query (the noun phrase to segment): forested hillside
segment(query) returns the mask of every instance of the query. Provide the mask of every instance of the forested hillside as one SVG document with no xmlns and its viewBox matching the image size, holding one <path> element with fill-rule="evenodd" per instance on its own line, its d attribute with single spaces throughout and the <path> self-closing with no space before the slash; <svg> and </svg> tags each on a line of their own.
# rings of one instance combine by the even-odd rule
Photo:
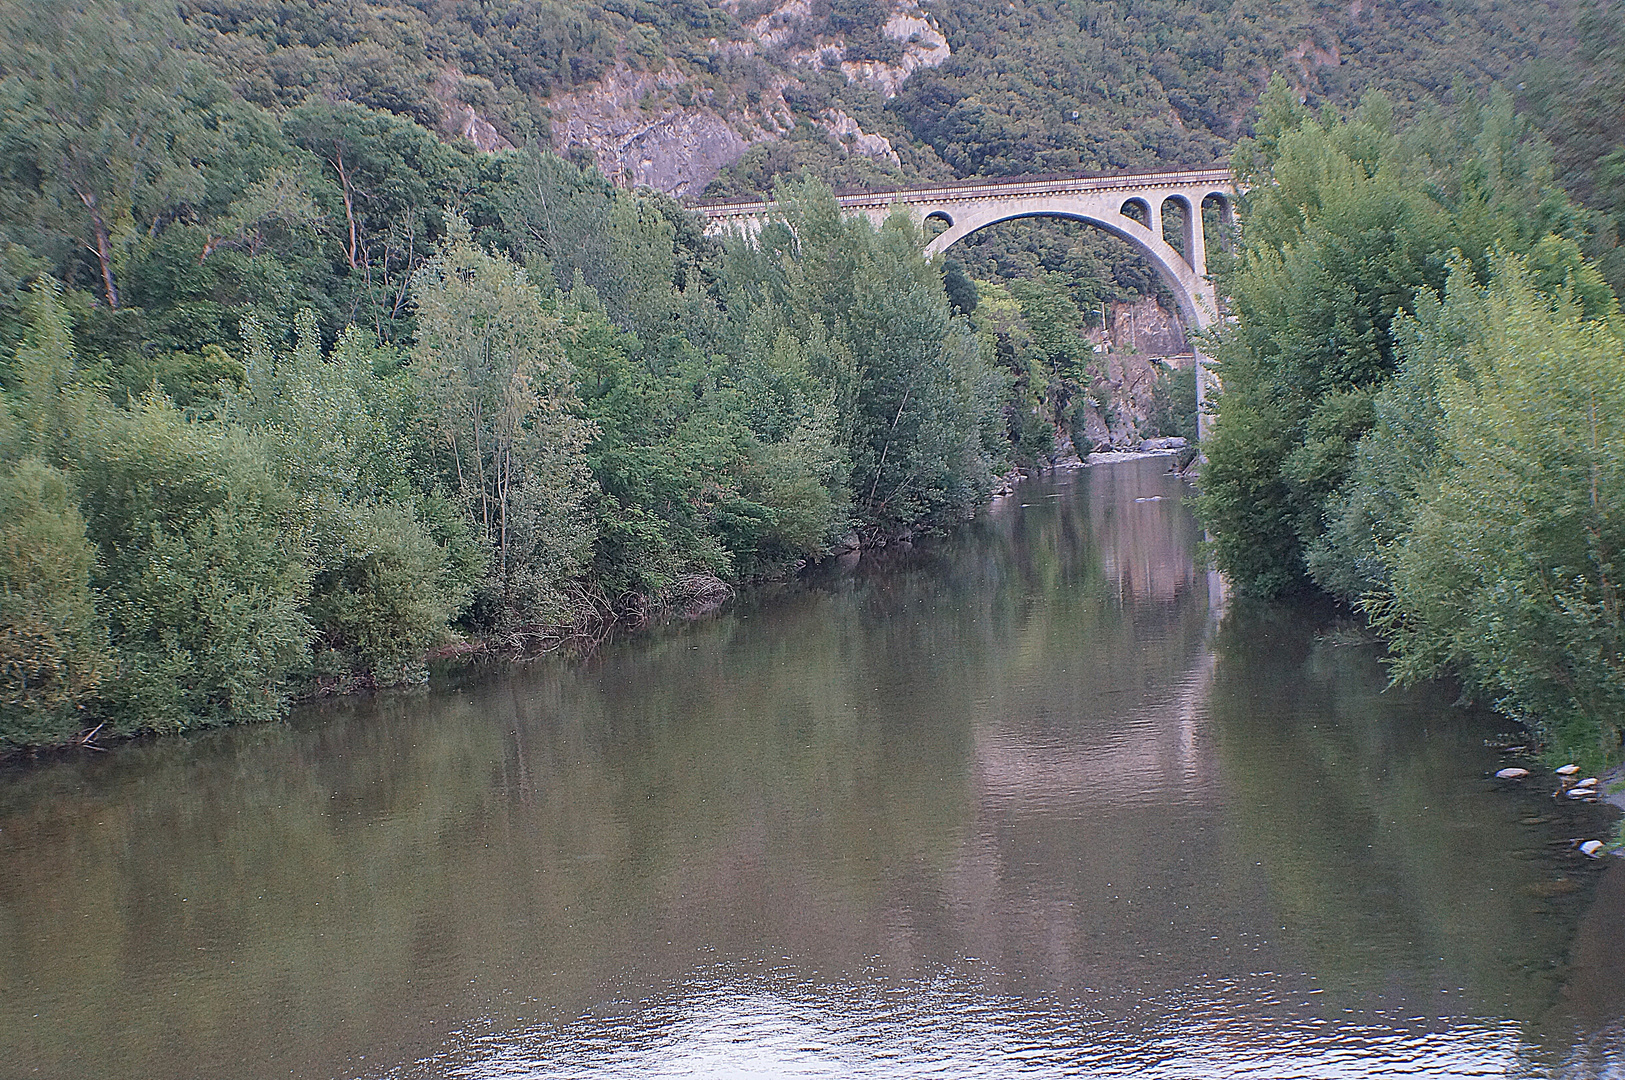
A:
<svg viewBox="0 0 1625 1080">
<path fill-rule="evenodd" d="M 292 108 L 314 97 L 341 98 L 435 126 L 458 122 L 469 105 L 510 142 L 523 142 L 553 119 L 555 144 L 567 152 L 578 140 L 600 151 L 597 163 L 611 174 L 638 168 L 587 127 L 571 128 L 572 92 L 648 75 L 632 106 L 653 128 L 665 114 L 721 116 L 746 143 L 761 143 L 726 187 L 758 185 L 787 169 L 866 153 L 830 127 L 829 109 L 838 109 L 889 141 L 900 162 L 877 150 L 867 154 L 871 167 L 907 175 L 979 175 L 1213 162 L 1246 130 L 1254 104 L 1271 74 L 1283 74 L 1310 102 L 1351 105 L 1368 89 L 1381 89 L 1403 106 L 1448 94 L 1458 81 L 1475 90 L 1511 77 L 1533 58 L 1569 55 L 1573 3 L 1276 2 L 1194 3 L 1172 0 L 915 3 L 910 0 L 685 0 L 681 2 L 516 0 L 350 3 L 187 0 L 178 7 L 204 53 L 239 96 L 267 108 Z"/>
<path fill-rule="evenodd" d="M 1205 165 L 1224 160 L 1254 121 L 1257 101 L 1271 75 L 1280 75 L 1309 107 L 1352 108 L 1370 89 L 1384 92 L 1402 119 L 1421 106 L 1498 86 L 1517 90 L 1557 147 L 1576 197 L 1616 218 L 1625 202 L 1607 154 L 1617 148 L 1621 60 L 1619 5 L 1570 0 L 1540 2 L 1208 2 L 1157 0 L 919 3 L 909 0 L 687 0 L 683 3 L 498 0 L 477 5 L 423 0 L 416 3 L 188 3 L 180 8 L 201 52 L 242 98 L 275 110 L 336 98 L 382 110 L 489 149 L 542 141 L 626 186 L 646 185 L 683 198 L 765 195 L 779 179 L 817 177 L 839 188 L 970 176 Z M 1154 276 L 1127 247 L 1098 233 L 1041 222 L 992 229 L 957 258 L 1070 300 L 1082 326 L 1098 325 L 1101 302 L 1123 304 L 1157 292 Z M 1625 282 L 1625 254 L 1611 254 L 1619 225 L 1603 217 L 1588 246 L 1616 285 Z"/>
</svg>

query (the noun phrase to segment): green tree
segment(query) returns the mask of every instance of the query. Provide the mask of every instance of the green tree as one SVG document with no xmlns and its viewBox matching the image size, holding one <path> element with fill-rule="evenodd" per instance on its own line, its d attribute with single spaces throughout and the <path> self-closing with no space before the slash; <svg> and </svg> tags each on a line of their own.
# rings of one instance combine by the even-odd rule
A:
<svg viewBox="0 0 1625 1080">
<path fill-rule="evenodd" d="M 347 101 L 312 101 L 292 110 L 282 119 L 285 138 L 312 157 L 324 182 L 314 188 L 322 214 L 332 225 L 333 254 L 341 269 L 343 307 L 337 313 L 341 325 L 356 323 L 369 326 L 381 341 L 392 342 L 409 339 L 410 287 L 414 271 L 432 255 L 441 236 L 444 213 L 458 203 L 470 164 L 467 152 L 447 144 L 413 122 Z"/>
<path fill-rule="evenodd" d="M 286 709 L 289 676 L 307 669 L 313 629 L 305 607 L 311 576 L 305 531 L 295 512 L 296 502 L 261 446 L 243 431 L 190 422 L 163 397 L 152 395 L 127 410 L 93 397 L 87 427 L 77 437 L 73 466 L 83 494 L 88 533 L 100 552 L 93 584 L 98 589 L 119 659 L 118 675 L 104 686 L 114 730 L 175 732 L 201 726 L 269 719 Z"/>
<path fill-rule="evenodd" d="M 816 373 L 834 392 L 841 443 L 851 470 L 847 483 L 862 527 L 877 539 L 936 524 L 976 503 L 989 488 L 1005 449 L 1003 406 L 1010 381 L 988 365 L 980 342 L 964 318 L 952 316 L 939 273 L 922 257 L 923 239 L 908 218 L 896 214 L 878 231 L 861 218 L 845 218 L 828 187 L 810 183 L 781 190 L 778 202 L 784 223 L 730 249 L 729 283 L 755 282 L 754 293 L 741 288 L 734 303 L 760 303 L 781 306 L 796 332 L 810 337 L 819 332 L 840 347 L 821 350 Z"/>
<path fill-rule="evenodd" d="M 383 684 L 422 674 L 418 658 L 447 637 L 449 623 L 463 611 L 484 568 L 484 549 L 471 539 L 461 517 L 432 492 L 418 492 L 413 466 L 426 457 L 416 408 L 401 406 L 414 389 L 395 369 L 393 350 L 380 349 L 366 332 L 351 327 L 327 357 L 323 355 L 314 313 L 300 314 L 294 348 L 276 351 L 255 322 L 246 319 L 242 334 L 247 346 L 245 392 L 230 399 L 229 419 L 254 430 L 270 449 L 282 479 L 298 497 L 297 515 L 308 535 L 313 583 L 306 608 L 317 633 L 316 671 L 320 675 L 360 672 Z M 378 368 L 391 372 L 391 378 L 380 378 Z"/>
<path fill-rule="evenodd" d="M 803 341 L 789 331 L 776 311 L 760 308 L 745 310 L 731 354 L 680 357 L 674 362 L 638 362 L 636 337 L 616 330 L 584 286 L 566 304 L 567 339 L 585 412 L 599 430 L 587 453 L 602 494 L 598 503 L 594 577 L 609 596 L 633 605 L 724 581 L 774 572 L 824 552 L 845 523 L 844 472 L 834 430 L 836 420 L 832 392 L 813 375 L 810 357 L 820 354 L 822 340 Z"/>
<path fill-rule="evenodd" d="M 1601 270 L 1617 293 L 1625 290 L 1625 165 L 1625 135 L 1618 118 L 1625 113 L 1625 4 L 1618 0 L 1587 0 L 1576 5 L 1572 39 L 1575 46 L 1559 54 L 1536 59 L 1525 73 L 1522 98 L 1544 132 L 1553 142 L 1561 180 L 1576 200 L 1599 211 L 1591 247 Z"/>
<path fill-rule="evenodd" d="M 595 493 L 583 451 L 594 430 L 575 415 L 579 408 L 561 341 L 561 322 L 543 308 L 542 292 L 511 261 L 483 253 L 470 239 L 466 223 L 452 217 L 447 240 L 413 278 L 413 297 L 419 327 L 414 370 L 429 406 L 428 422 L 446 473 L 492 556 L 477 618 L 492 625 L 518 625 L 570 618 L 565 593 L 582 569 L 593 538 L 585 506 Z"/>
<path fill-rule="evenodd" d="M 196 115 L 223 90 L 186 44 L 186 29 L 171 13 L 158 8 L 97 2 L 77 5 L 8 3 L 7 31 L 0 49 L 0 165 L 5 181 L 0 215 L 12 233 L 52 258 L 58 273 L 72 274 L 76 254 L 88 255 L 96 270 L 103 299 L 111 309 L 121 306 L 119 275 L 132 247 L 203 193 L 203 176 L 198 164 L 207 140 Z"/>
<path fill-rule="evenodd" d="M 1009 373 L 1012 388 L 1004 408 L 1007 437 L 1017 459 L 1028 464 L 1040 463 L 1054 454 L 1059 425 L 1051 378 L 1020 306 L 1004 285 L 988 281 L 977 281 L 978 300 L 970 321 L 984 340 L 983 350 L 993 365 Z"/>
<path fill-rule="evenodd" d="M 110 664 L 105 631 L 97 615 L 90 588 L 90 573 L 95 554 L 85 536 L 85 522 L 78 512 L 76 495 L 66 475 L 32 457 L 0 466 L 0 748 L 58 743 L 80 729 Z"/>
<path fill-rule="evenodd" d="M 1524 253 L 1554 230 L 1575 230 L 1580 222 L 1551 180 L 1544 147 L 1513 114 L 1504 95 L 1483 106 L 1469 99 L 1448 113 L 1424 115 L 1403 132 L 1395 131 L 1389 102 L 1373 95 L 1348 119 L 1312 118 L 1279 79 L 1265 96 L 1257 139 L 1243 141 L 1234 160 L 1238 178 L 1247 187 L 1244 244 L 1237 260 L 1218 277 L 1235 319 L 1221 327 L 1211 345 L 1224 384 L 1197 506 L 1220 566 L 1245 591 L 1270 595 L 1306 586 L 1306 554 L 1323 533 L 1327 502 L 1348 478 L 1356 444 L 1375 419 L 1370 398 L 1397 367 L 1394 319 L 1412 310 L 1418 288 L 1441 289 L 1453 249 L 1480 275 L 1496 245 Z"/>
<path fill-rule="evenodd" d="M 1527 720 L 1561 754 L 1582 754 L 1593 766 L 1618 757 L 1625 704 L 1625 631 L 1620 609 L 1619 558 L 1625 539 L 1625 332 L 1615 306 L 1605 319 L 1590 318 L 1570 287 L 1543 293 L 1523 258 L 1503 255 L 1488 286 L 1481 286 L 1458 264 L 1442 303 L 1431 303 L 1411 328 L 1406 358 L 1425 370 L 1437 393 L 1437 453 L 1424 472 L 1399 492 L 1406 512 L 1377 551 L 1387 570 L 1386 589 L 1369 593 L 1363 605 L 1391 643 L 1395 677 L 1404 682 L 1453 671 L 1511 715 Z"/>
<path fill-rule="evenodd" d="M 310 585 L 303 530 L 293 514 L 293 496 L 274 474 L 260 444 L 245 432 L 216 423 L 192 423 L 164 397 L 152 393 L 127 410 L 84 383 L 54 281 L 40 280 L 31 299 L 31 326 L 14 363 L 20 382 L 6 398 L 11 414 L 8 456 L 35 458 L 71 479 L 87 539 L 97 554 L 88 580 L 115 653 L 100 688 L 103 715 L 113 731 L 181 731 L 195 726 L 273 717 L 285 706 L 286 676 L 305 662 L 310 631 L 302 606 Z M 57 532 L 72 522 L 58 499 Z"/>
</svg>

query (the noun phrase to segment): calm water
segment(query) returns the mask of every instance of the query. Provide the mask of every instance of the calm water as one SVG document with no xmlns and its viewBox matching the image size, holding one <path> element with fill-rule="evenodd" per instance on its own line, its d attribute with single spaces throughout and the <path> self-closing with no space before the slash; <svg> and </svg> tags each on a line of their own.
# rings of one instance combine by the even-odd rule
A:
<svg viewBox="0 0 1625 1080">
<path fill-rule="evenodd" d="M 1625 860 L 1585 861 L 1570 841 L 1608 833 L 1612 811 L 1555 803 L 1544 780 L 1513 790 L 1486 779 L 1509 732 L 1495 718 L 1453 707 L 1449 692 L 1385 693 L 1374 650 L 1297 612 L 1230 609 L 1193 559 L 1197 537 L 1177 481 L 1151 460 L 1029 484 L 956 540 L 863 562 L 696 623 L 616 645 L 587 665 L 552 662 L 299 713 L 291 722 L 0 773 L 0 1077 L 1109 1076 L 1184 1077 L 1625 1076 Z"/>
</svg>

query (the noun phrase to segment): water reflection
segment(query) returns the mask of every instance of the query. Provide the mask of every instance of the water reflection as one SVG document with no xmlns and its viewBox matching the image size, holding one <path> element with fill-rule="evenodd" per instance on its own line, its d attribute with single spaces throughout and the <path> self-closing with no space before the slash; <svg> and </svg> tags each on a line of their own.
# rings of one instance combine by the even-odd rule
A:
<svg viewBox="0 0 1625 1080">
<path fill-rule="evenodd" d="M 1495 725 L 1434 693 L 1386 695 L 1371 649 L 1318 640 L 1302 613 L 1236 610 L 1221 624 L 1178 481 L 1154 461 L 1027 485 L 959 539 L 864 562 L 698 623 L 616 646 L 589 666 L 546 662 L 421 694 L 339 703 L 283 724 L 11 773 L 0 782 L 0 1075 L 350 1076 L 1074 1074 L 1171 1076 L 1610 1074 L 1625 1008 L 1616 931 L 1625 897 L 1620 875 L 1550 842 L 1604 829 L 1600 812 L 1490 785 Z"/>
</svg>

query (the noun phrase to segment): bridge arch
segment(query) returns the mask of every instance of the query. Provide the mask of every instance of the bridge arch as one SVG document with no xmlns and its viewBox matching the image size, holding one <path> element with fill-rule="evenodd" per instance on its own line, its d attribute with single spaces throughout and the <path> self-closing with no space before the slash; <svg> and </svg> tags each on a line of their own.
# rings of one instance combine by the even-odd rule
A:
<svg viewBox="0 0 1625 1080">
<path fill-rule="evenodd" d="M 899 209 L 927 229 L 926 255 L 932 258 L 979 229 L 1015 218 L 1051 216 L 1082 221 L 1122 238 L 1149 260 L 1174 297 L 1186 327 L 1198 332 L 1219 319 L 1216 291 L 1207 277 L 1203 206 L 1214 199 L 1222 225 L 1232 224 L 1235 189 L 1227 167 L 1153 173 L 973 181 L 908 189 L 838 195 L 837 200 L 845 213 L 866 215 L 877 226 Z M 746 233 L 758 232 L 774 212 L 771 201 L 753 200 L 702 205 L 711 230 L 743 229 Z M 1177 200 L 1185 224 L 1181 232 L 1182 252 L 1166 242 L 1163 235 L 1163 207 L 1170 198 Z M 1212 378 L 1199 351 L 1196 358 L 1199 433 L 1205 429 L 1206 418 L 1202 408 Z M 931 229 L 947 226 L 934 236 Z"/>
<path fill-rule="evenodd" d="M 960 214 L 954 224 L 931 240 L 925 249 L 928 257 L 937 255 L 976 231 L 1001 222 L 1032 217 L 1053 217 L 1083 222 L 1123 239 L 1150 262 L 1175 299 L 1186 325 L 1197 332 L 1212 324 L 1218 316 L 1212 284 L 1205 279 L 1205 253 L 1199 212 L 1191 209 L 1193 199 L 1175 195 L 1185 209 L 1185 250 L 1195 257 L 1188 258 L 1162 238 L 1162 199 L 1153 205 L 1142 199 L 1127 200 L 1117 208 L 1098 205 L 1099 200 L 1061 197 L 1044 200 L 1045 205 L 1021 205 L 973 207 Z M 1131 203 L 1138 203 L 1150 219 L 1146 225 L 1122 212 Z"/>
</svg>

